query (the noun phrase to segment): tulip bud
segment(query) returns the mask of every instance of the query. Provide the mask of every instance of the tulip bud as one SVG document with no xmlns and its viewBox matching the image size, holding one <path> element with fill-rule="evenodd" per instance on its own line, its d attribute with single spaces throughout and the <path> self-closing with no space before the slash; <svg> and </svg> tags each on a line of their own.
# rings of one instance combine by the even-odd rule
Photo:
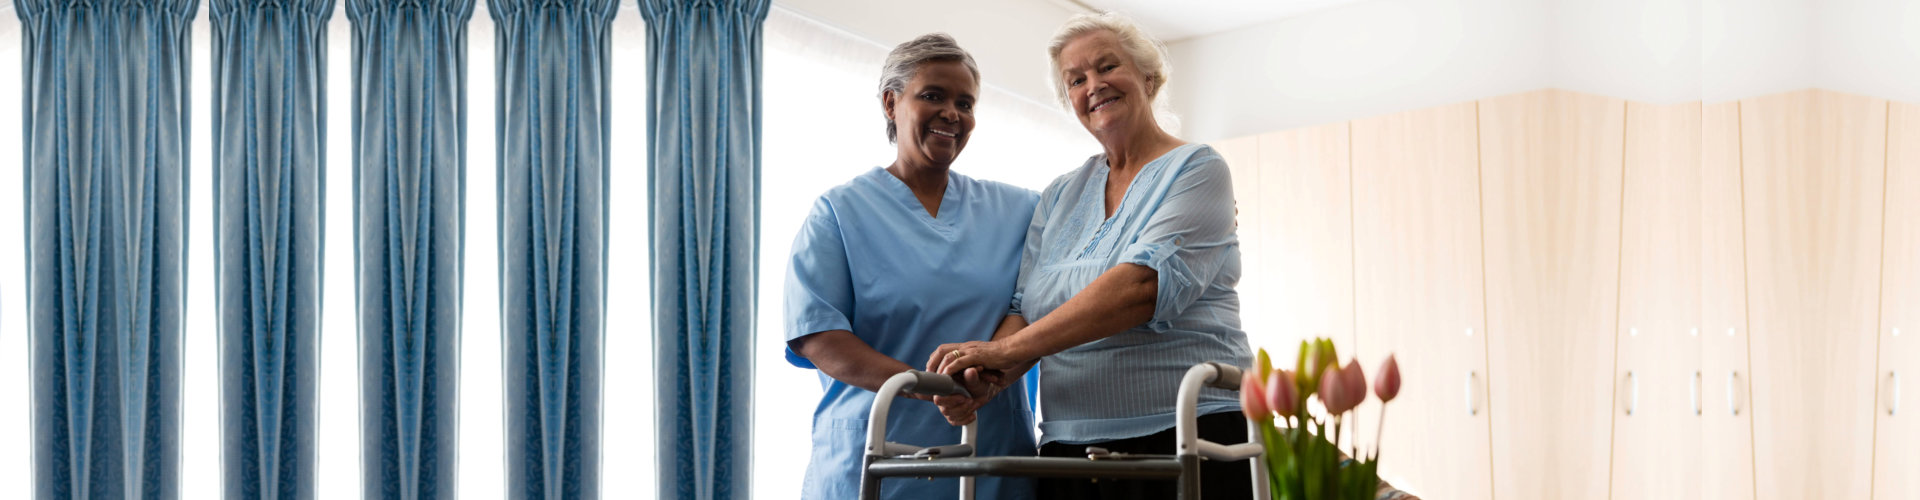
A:
<svg viewBox="0 0 1920 500">
<path fill-rule="evenodd" d="M 1293 373 L 1283 370 L 1276 370 L 1269 377 L 1266 387 L 1267 391 L 1266 396 L 1269 407 L 1276 413 L 1282 417 L 1291 417 L 1295 415 L 1298 395 Z"/>
<path fill-rule="evenodd" d="M 1267 404 L 1264 391 L 1258 374 L 1248 371 L 1243 377 L 1240 390 L 1242 410 L 1249 420 L 1257 422 L 1265 422 L 1271 420 L 1272 416 Z"/>
<path fill-rule="evenodd" d="M 1347 389 L 1344 387 L 1345 381 L 1340 369 L 1336 367 L 1326 369 L 1319 377 L 1318 397 L 1331 415 L 1338 415 L 1350 409 L 1346 404 Z"/>
<path fill-rule="evenodd" d="M 1255 367 L 1258 369 L 1257 373 L 1262 379 L 1266 378 L 1273 370 L 1272 365 L 1271 358 L 1265 349 L 1263 348 L 1258 350 L 1256 359 L 1257 361 Z"/>
<path fill-rule="evenodd" d="M 1363 402 L 1367 393 L 1367 385 L 1362 368 L 1355 359 L 1350 361 L 1346 368 L 1342 370 L 1341 375 L 1343 379 L 1342 383 L 1343 389 L 1347 391 L 1344 402 L 1348 408 L 1355 408 Z"/>
<path fill-rule="evenodd" d="M 1391 401 L 1398 393 L 1401 383 L 1400 374 L 1395 357 L 1391 354 L 1382 364 L 1374 386 L 1374 392 L 1384 404 Z"/>
</svg>

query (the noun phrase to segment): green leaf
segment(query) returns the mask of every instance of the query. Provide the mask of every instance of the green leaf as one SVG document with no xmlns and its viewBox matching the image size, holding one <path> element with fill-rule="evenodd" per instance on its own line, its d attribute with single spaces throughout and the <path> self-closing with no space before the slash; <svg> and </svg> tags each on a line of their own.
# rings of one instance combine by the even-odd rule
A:
<svg viewBox="0 0 1920 500">
<path fill-rule="evenodd" d="M 1310 394 L 1315 386 L 1314 380 L 1317 373 L 1309 370 L 1309 363 L 1313 353 L 1312 344 L 1306 340 L 1302 340 L 1300 346 L 1295 366 L 1295 373 L 1296 387 L 1302 396 Z"/>
</svg>

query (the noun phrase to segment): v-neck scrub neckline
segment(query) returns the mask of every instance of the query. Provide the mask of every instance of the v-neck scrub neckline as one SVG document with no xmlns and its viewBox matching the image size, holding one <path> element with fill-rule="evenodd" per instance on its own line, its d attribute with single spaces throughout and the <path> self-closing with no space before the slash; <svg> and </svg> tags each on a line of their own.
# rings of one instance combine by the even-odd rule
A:
<svg viewBox="0 0 1920 500">
<path fill-rule="evenodd" d="M 886 179 L 876 179 L 879 183 L 888 185 L 885 189 L 893 193 L 903 207 L 916 214 L 919 219 L 945 236 L 954 237 L 953 225 L 949 222 L 964 216 L 957 213 L 964 210 L 964 204 L 959 202 L 965 194 L 960 192 L 967 189 L 966 183 L 959 182 L 958 174 L 949 169 L 946 173 L 947 181 L 938 209 L 939 216 L 930 215 L 925 207 L 914 193 L 911 187 L 883 167 L 877 167 L 868 175 L 877 175 Z"/>
</svg>

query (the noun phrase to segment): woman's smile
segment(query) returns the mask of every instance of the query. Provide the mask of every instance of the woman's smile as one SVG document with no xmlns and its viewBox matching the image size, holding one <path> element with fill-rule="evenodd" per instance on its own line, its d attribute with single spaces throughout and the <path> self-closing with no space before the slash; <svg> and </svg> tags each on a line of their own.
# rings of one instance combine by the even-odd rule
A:
<svg viewBox="0 0 1920 500">
<path fill-rule="evenodd" d="M 1098 112 L 1100 111 L 1109 105 L 1118 101 L 1119 97 L 1111 97 L 1094 103 L 1089 109 L 1089 114 Z"/>
</svg>

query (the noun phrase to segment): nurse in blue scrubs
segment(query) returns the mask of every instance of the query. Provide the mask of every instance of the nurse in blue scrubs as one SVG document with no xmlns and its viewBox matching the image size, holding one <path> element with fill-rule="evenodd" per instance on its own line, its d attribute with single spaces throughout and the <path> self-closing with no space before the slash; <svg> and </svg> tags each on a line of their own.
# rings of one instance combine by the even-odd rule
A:
<svg viewBox="0 0 1920 500">
<path fill-rule="evenodd" d="M 948 36 L 933 33 L 902 44 L 890 53 L 883 68 L 879 100 L 898 155 L 890 165 L 875 168 L 825 193 L 814 203 L 793 244 L 784 295 L 787 359 L 798 367 L 818 369 L 825 393 L 813 415 L 813 445 L 801 497 L 810 500 L 857 498 L 868 414 L 877 390 L 889 376 L 908 370 L 943 344 L 989 339 L 1008 314 L 1027 230 L 1037 202 L 1036 192 L 1000 183 L 973 179 L 948 169 L 966 145 L 974 126 L 973 106 L 980 87 L 975 61 Z M 968 372 L 968 386 L 994 397 L 975 414 L 980 423 L 980 456 L 1034 456 L 1031 418 L 1023 386 L 980 383 L 981 375 Z M 899 401 L 888 418 L 888 441 L 924 446 L 959 443 L 960 433 L 930 401 Z M 951 479 L 893 479 L 882 482 L 883 499 L 956 498 L 959 482 Z M 1032 480 L 1023 478 L 981 478 L 977 493 L 981 499 L 1033 499 Z"/>
</svg>

